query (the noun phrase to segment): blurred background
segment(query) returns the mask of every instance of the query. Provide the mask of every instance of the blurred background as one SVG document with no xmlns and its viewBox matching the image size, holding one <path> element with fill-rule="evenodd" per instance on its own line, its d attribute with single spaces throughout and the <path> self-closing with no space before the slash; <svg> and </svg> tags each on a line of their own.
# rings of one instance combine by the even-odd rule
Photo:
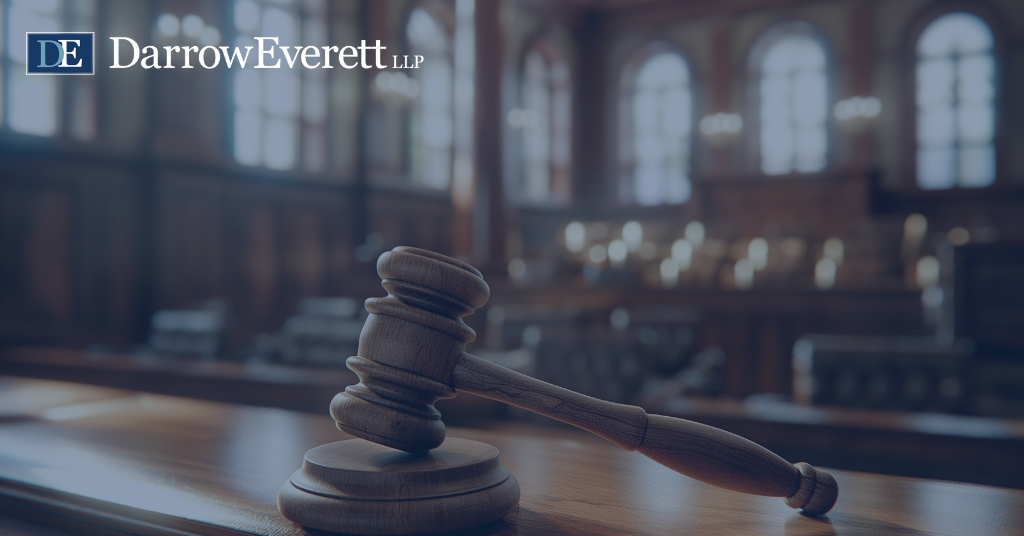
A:
<svg viewBox="0 0 1024 536">
<path fill-rule="evenodd" d="M 817 465 L 1024 487 L 1024 163 L 1024 4 L 1014 0 L 743 0 L 716 2 L 653 0 L 0 0 L 0 372 L 323 413 L 332 395 L 355 379 L 343 362 L 356 352 L 365 298 L 384 294 L 374 268 L 380 252 L 405 244 L 465 259 L 483 271 L 493 293 L 488 305 L 466 319 L 478 334 L 469 350 L 508 367 L 587 394 L 720 426 Z M 248 46 L 255 36 L 279 36 L 281 45 L 344 46 L 380 40 L 388 69 L 225 69 L 148 69 L 112 69 L 111 36 L 129 36 L 143 46 Z M 25 76 L 24 31 L 96 31 L 96 76 Z M 532 417 L 462 395 L 440 406 L 449 425 Z M 392 54 L 425 57 L 419 69 L 395 69 Z"/>
</svg>

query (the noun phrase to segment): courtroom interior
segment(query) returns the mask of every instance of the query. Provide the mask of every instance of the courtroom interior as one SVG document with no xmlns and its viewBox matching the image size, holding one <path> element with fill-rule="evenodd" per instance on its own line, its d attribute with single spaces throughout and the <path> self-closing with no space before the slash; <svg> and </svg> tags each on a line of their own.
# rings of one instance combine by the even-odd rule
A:
<svg viewBox="0 0 1024 536">
<path fill-rule="evenodd" d="M 377 258 L 400 245 L 441 253 L 477 268 L 489 287 L 489 298 L 463 321 L 476 333 L 465 349 L 482 360 L 585 395 L 716 427 L 752 440 L 787 460 L 836 470 L 841 495 L 832 521 L 800 516 L 778 502 L 731 502 L 732 494 L 702 485 L 546 417 L 466 392 L 436 404 L 450 435 L 493 443 L 523 489 L 518 511 L 484 530 L 497 534 L 733 533 L 824 534 L 1024 534 L 1024 108 L 1024 4 L 1018 0 L 49 0 L 0 0 L 0 532 L 7 534 L 182 533 L 306 534 L 275 509 L 278 488 L 315 445 L 345 439 L 327 412 L 336 394 L 360 380 L 345 361 L 359 354 L 368 298 L 386 296 Z M 189 68 L 112 68 L 115 35 L 154 47 L 255 46 L 255 36 L 277 36 L 281 46 L 340 47 L 379 42 L 385 67 L 282 68 L 245 67 Z M 30 76 L 26 70 L 26 32 L 95 32 L 95 76 Z M 875 519 L 866 513 L 883 507 L 907 514 Z"/>
</svg>

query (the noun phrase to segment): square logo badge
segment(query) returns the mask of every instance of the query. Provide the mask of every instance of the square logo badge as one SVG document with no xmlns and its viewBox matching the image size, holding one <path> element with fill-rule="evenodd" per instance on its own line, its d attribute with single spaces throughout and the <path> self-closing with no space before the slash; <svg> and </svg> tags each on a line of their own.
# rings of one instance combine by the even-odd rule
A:
<svg viewBox="0 0 1024 536">
<path fill-rule="evenodd" d="M 26 74 L 31 75 L 51 74 L 62 75 L 89 75 L 94 74 L 94 63 L 95 53 L 93 32 L 26 32 Z"/>
</svg>

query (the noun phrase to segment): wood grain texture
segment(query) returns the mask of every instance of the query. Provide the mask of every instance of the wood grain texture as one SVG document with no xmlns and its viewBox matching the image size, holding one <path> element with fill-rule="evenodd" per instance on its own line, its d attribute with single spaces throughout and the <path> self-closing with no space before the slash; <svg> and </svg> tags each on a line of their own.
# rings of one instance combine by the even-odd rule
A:
<svg viewBox="0 0 1024 536">
<path fill-rule="evenodd" d="M 27 535 L 53 534 L 45 529 L 56 524 L 69 534 L 162 534 L 304 536 L 322 534 L 286 520 L 277 511 L 276 494 L 310 448 L 349 437 L 332 429 L 330 417 L 270 409 L 121 392 L 105 393 L 84 397 L 92 402 L 103 396 L 127 397 L 134 402 L 107 406 L 105 412 L 79 413 L 80 417 L 56 420 L 39 417 L 0 424 L 0 503 L 3 516 L 25 516 L 40 529 L 18 529 Z M 475 529 L 474 534 L 512 536 L 563 534 L 585 536 L 663 534 L 712 535 L 860 535 L 1008 536 L 1024 534 L 1024 491 L 947 482 L 839 471 L 834 473 L 844 493 L 833 511 L 820 519 L 799 515 L 776 499 L 734 493 L 680 476 L 648 459 L 574 429 L 496 423 L 491 430 L 450 428 L 449 436 L 486 442 L 500 449 L 502 463 L 517 478 L 523 491 L 519 505 L 502 520 Z M 52 382 L 13 379 L 0 383 L 0 397 L 15 386 L 23 392 Z M 46 409 L 49 392 L 41 391 L 37 407 Z M 16 503 L 36 510 L 6 508 Z M 77 386 L 82 395 L 92 387 Z M 56 400 L 49 410 L 68 401 Z"/>
<path fill-rule="evenodd" d="M 485 443 L 450 437 L 441 447 L 422 455 L 406 453 L 360 439 L 353 439 L 322 445 L 307 452 L 303 464 L 282 487 L 278 496 L 278 505 L 284 516 L 304 526 L 340 532 L 364 534 L 412 534 L 456 530 L 495 521 L 505 516 L 519 501 L 520 491 L 517 481 L 499 461 L 497 449 Z"/>
<path fill-rule="evenodd" d="M 502 401 L 587 430 L 629 450 L 635 450 L 678 472 L 719 487 L 752 494 L 790 498 L 786 503 L 814 515 L 824 514 L 835 504 L 838 490 L 830 476 L 820 477 L 831 484 L 816 486 L 818 472 L 807 464 L 803 472 L 763 447 L 736 435 L 707 425 L 660 415 L 648 415 L 639 407 L 602 401 L 555 386 L 495 365 L 466 353 L 453 372 L 452 386 L 459 390 Z"/>
<path fill-rule="evenodd" d="M 479 271 L 459 261 L 432 252 L 409 248 L 397 248 L 380 256 L 377 267 L 389 297 L 367 300 L 369 317 L 360 335 L 359 355 L 348 359 L 349 366 L 360 377 L 360 383 L 349 387 L 332 401 L 331 412 L 339 429 L 368 440 L 412 453 L 423 453 L 442 444 L 446 430 L 433 404 L 437 399 L 451 397 L 456 389 L 501 401 L 586 429 L 628 450 L 636 449 L 674 470 L 712 484 L 736 491 L 789 498 L 786 503 L 811 515 L 824 514 L 835 504 L 838 489 L 831 478 L 809 467 L 804 473 L 756 443 L 708 426 L 670 417 L 648 416 L 642 408 L 602 401 L 525 376 L 461 351 L 475 335 L 461 319 L 485 303 L 490 292 Z"/>
</svg>

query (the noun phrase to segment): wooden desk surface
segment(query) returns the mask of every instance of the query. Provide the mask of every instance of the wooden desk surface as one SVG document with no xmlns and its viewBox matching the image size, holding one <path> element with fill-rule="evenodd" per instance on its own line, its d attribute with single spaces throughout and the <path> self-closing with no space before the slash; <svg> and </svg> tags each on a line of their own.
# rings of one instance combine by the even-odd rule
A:
<svg viewBox="0 0 1024 536">
<path fill-rule="evenodd" d="M 275 505 L 276 493 L 310 447 L 344 438 L 329 417 L 267 408 L 249 407 L 43 381 L 0 378 L 0 407 L 13 409 L 0 416 L 0 513 L 0 531 L 13 526 L 21 534 L 123 534 L 253 534 L 283 536 L 314 534 L 279 516 Z M 582 433 L 523 425 L 504 425 L 488 430 L 452 428 L 449 435 L 488 442 L 500 448 L 502 460 L 522 486 L 521 505 L 503 520 L 468 533 L 495 534 L 679 534 L 880 535 L 884 534 L 989 535 L 1024 534 L 1024 491 L 974 485 L 835 471 L 841 490 L 838 506 L 824 519 L 804 518 L 778 499 L 747 496 L 714 488 L 674 473 L 649 460 Z M 33 532 L 10 515 L 53 526 Z"/>
</svg>

